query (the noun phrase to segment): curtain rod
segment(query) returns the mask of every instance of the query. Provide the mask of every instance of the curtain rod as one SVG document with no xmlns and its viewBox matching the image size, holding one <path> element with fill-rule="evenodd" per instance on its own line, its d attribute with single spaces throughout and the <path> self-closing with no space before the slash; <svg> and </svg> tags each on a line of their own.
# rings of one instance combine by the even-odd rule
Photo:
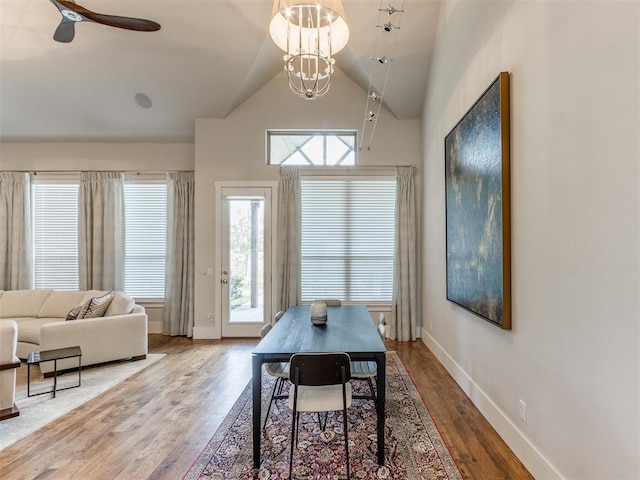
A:
<svg viewBox="0 0 640 480">
<path fill-rule="evenodd" d="M 31 169 L 27 170 L 0 170 L 1 171 L 14 172 L 27 173 L 31 173 L 35 175 L 39 174 L 58 173 L 70 173 L 93 172 L 106 172 L 127 173 L 139 175 L 142 174 L 161 174 L 165 173 L 188 172 L 194 172 L 194 170 L 102 170 L 104 169 L 96 170 L 79 170 L 75 169 L 71 170 L 35 170 Z"/>
<path fill-rule="evenodd" d="M 402 165 L 394 164 L 389 164 L 385 165 L 359 165 L 348 166 L 332 165 L 304 165 L 298 166 L 302 169 L 317 170 L 329 169 L 342 170 L 353 170 L 376 169 L 388 169 L 398 167 L 407 167 L 416 168 L 416 164 L 406 164 Z M 281 167 L 287 167 L 289 166 L 283 165 Z"/>
<path fill-rule="evenodd" d="M 137 169 L 133 170 L 104 170 L 106 169 L 94 170 L 63 169 L 59 170 L 33 170 L 35 169 L 21 170 L 11 169 L 9 170 L 0 170 L 0 171 L 28 173 L 38 174 L 59 173 L 103 172 L 130 173 L 139 175 L 142 174 L 156 174 L 180 172 L 195 172 L 195 170 L 141 170 Z M 416 169 L 416 164 L 405 164 L 401 165 L 395 164 L 389 164 L 385 165 L 377 165 L 345 166 L 333 165 L 321 166 L 313 165 L 305 166 L 307 165 L 296 166 L 301 169 L 314 171 L 329 170 L 334 170 L 341 171 L 387 169 L 398 167 L 409 167 Z M 292 166 L 281 165 L 280 167 L 288 168 Z"/>
</svg>

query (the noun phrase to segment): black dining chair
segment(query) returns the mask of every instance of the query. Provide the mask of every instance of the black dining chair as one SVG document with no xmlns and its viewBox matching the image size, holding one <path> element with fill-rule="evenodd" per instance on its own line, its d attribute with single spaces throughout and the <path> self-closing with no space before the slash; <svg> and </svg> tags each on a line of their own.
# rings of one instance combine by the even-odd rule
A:
<svg viewBox="0 0 640 480">
<path fill-rule="evenodd" d="M 284 399 L 288 397 L 288 395 L 283 393 L 285 383 L 289 377 L 289 362 L 273 362 L 264 364 L 266 373 L 271 376 L 276 378 L 270 397 L 269 404 L 266 413 L 263 428 L 265 428 L 267 423 L 272 405 L 275 400 Z M 261 338 L 263 338 L 269 333 L 272 328 L 272 324 L 265 324 L 261 330 Z M 279 320 L 276 314 L 275 322 Z"/>
<path fill-rule="evenodd" d="M 373 385 L 372 379 L 377 376 L 377 364 L 373 361 L 351 361 L 351 373 L 352 379 L 363 380 L 367 382 L 370 391 L 370 395 L 353 395 L 353 398 L 362 399 L 370 399 L 375 403 L 377 402 L 376 395 Z M 379 312 L 377 330 L 383 342 L 384 342 L 386 334 L 386 324 L 384 312 Z"/>
<path fill-rule="evenodd" d="M 289 407 L 293 410 L 292 420 L 289 480 L 292 476 L 294 450 L 297 443 L 297 438 L 300 412 L 312 412 L 317 413 L 335 411 L 342 411 L 343 417 L 344 442 L 346 461 L 347 478 L 350 478 L 347 410 L 351 405 L 352 400 L 350 380 L 351 376 L 349 355 L 345 353 L 306 353 L 293 355 L 290 360 L 290 380 L 292 384 L 289 394 Z M 322 430 L 326 427 L 327 417 L 321 426 Z"/>
</svg>

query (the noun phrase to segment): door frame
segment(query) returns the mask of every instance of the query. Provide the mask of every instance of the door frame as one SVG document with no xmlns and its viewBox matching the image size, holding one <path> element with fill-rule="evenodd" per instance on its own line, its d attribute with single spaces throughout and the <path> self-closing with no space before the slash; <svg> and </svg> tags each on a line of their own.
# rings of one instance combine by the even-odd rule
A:
<svg viewBox="0 0 640 480">
<path fill-rule="evenodd" d="M 271 228 L 270 255 L 271 259 L 269 268 L 265 264 L 265 282 L 270 282 L 269 310 L 265 312 L 265 324 L 273 319 L 277 287 L 276 282 L 277 275 L 275 270 L 277 249 L 277 190 L 278 182 L 270 181 L 218 181 L 214 183 L 215 195 L 215 235 L 214 290 L 215 315 L 220 321 L 220 338 L 223 338 L 223 307 L 221 281 L 222 271 L 222 247 L 223 243 L 222 236 L 222 225 L 224 202 L 223 189 L 270 189 L 271 203 L 270 207 L 271 215 L 270 230 Z M 259 337 L 259 327 L 255 335 Z"/>
</svg>

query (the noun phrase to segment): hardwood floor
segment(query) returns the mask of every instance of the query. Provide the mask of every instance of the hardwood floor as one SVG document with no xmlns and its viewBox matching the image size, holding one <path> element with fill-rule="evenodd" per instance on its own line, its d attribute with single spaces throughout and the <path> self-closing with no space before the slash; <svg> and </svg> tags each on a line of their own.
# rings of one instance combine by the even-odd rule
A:
<svg viewBox="0 0 640 480">
<path fill-rule="evenodd" d="M 387 348 L 396 352 L 409 372 L 433 418 L 463 477 L 468 479 L 489 480 L 521 480 L 533 478 L 518 459 L 454 381 L 445 369 L 427 347 L 421 341 L 411 342 L 401 342 L 387 341 Z"/>
<path fill-rule="evenodd" d="M 149 479 L 181 479 L 212 435 L 251 377 L 251 351 L 258 339 L 246 339 L 211 341 L 195 341 L 181 337 L 149 336 L 149 350 L 153 353 L 167 353 L 166 357 L 67 415 L 0 452 L 0 476 L 3 480 L 64 479 L 119 479 L 126 480 Z M 422 342 L 406 343 L 387 341 L 388 349 L 396 351 L 411 374 L 464 478 L 485 480 L 500 479 L 518 480 L 532 478 L 523 466 L 475 408 Z M 19 382 L 26 382 L 26 368 L 19 368 Z"/>
</svg>

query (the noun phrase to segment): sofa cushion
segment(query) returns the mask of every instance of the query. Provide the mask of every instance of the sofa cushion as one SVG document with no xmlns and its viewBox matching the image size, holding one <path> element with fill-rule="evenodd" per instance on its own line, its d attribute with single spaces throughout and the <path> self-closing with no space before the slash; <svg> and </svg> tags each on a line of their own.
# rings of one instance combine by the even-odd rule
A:
<svg viewBox="0 0 640 480">
<path fill-rule="evenodd" d="M 38 345 L 40 344 L 40 335 L 41 327 L 46 324 L 56 322 L 60 322 L 61 318 L 48 318 L 45 317 L 41 318 L 24 319 L 18 323 L 18 341 L 21 342 L 30 343 Z"/>
<path fill-rule="evenodd" d="M 77 319 L 90 318 L 95 318 L 102 317 L 106 311 L 113 297 L 113 292 L 109 292 L 102 296 L 93 298 L 86 304 L 83 307 L 78 314 Z"/>
<path fill-rule="evenodd" d="M 116 315 L 127 314 L 132 312 L 135 305 L 135 300 L 131 297 L 125 293 L 121 291 L 114 291 L 114 296 L 105 313 L 104 316 L 109 316 Z"/>
<path fill-rule="evenodd" d="M 40 309 L 45 301 L 51 294 L 53 290 L 14 290 L 5 292 L 0 298 L 0 317 L 5 318 L 28 317 L 37 317 Z"/>
<path fill-rule="evenodd" d="M 49 297 L 45 301 L 39 311 L 38 316 L 41 317 L 50 317 L 65 318 L 67 314 L 73 307 L 81 302 L 85 295 L 85 291 L 53 291 Z"/>
</svg>

